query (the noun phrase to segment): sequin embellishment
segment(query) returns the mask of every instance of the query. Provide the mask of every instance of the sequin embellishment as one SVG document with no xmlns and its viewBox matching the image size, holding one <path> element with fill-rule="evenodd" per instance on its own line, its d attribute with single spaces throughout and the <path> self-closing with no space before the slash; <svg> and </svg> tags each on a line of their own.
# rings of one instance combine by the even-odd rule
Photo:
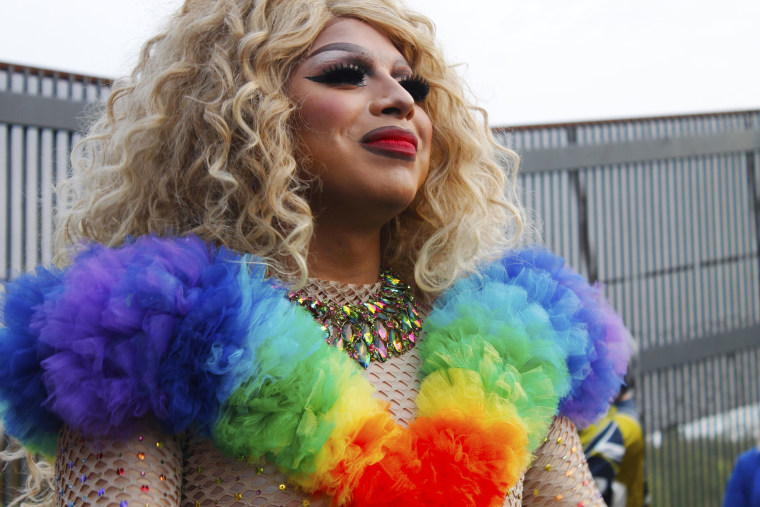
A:
<svg viewBox="0 0 760 507">
<path fill-rule="evenodd" d="M 345 351 L 366 369 L 372 360 L 386 361 L 390 356 L 400 355 L 415 346 L 422 326 L 419 314 L 419 305 L 410 286 L 403 281 L 387 267 L 383 267 L 380 277 L 381 289 L 367 303 L 357 304 L 337 305 L 329 301 L 322 301 L 305 295 L 303 291 L 292 292 L 288 294 L 289 300 L 296 302 L 309 311 L 324 330 L 327 343 Z"/>
</svg>

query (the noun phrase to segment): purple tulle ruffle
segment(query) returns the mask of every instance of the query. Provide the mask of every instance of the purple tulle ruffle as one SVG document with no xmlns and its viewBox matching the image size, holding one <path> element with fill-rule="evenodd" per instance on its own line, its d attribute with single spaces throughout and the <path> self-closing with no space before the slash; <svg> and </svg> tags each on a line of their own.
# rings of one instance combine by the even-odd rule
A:
<svg viewBox="0 0 760 507">
<path fill-rule="evenodd" d="M 239 256 L 225 250 L 215 252 L 199 239 L 192 237 L 165 239 L 146 235 L 116 250 L 97 245 L 80 255 L 64 275 L 65 291 L 45 306 L 40 341 L 56 351 L 43 361 L 44 380 L 49 395 L 46 406 L 85 435 L 125 435 L 145 417 L 158 419 L 173 433 L 192 427 L 208 432 L 220 405 L 215 393 L 222 374 L 239 355 L 245 327 L 238 318 L 241 302 L 237 278 L 244 266 Z"/>
</svg>

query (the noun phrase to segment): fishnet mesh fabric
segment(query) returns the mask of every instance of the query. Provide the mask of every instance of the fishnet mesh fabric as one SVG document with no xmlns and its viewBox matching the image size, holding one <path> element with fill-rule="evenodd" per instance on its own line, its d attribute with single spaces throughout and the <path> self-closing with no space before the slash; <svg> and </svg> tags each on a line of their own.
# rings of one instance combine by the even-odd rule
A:
<svg viewBox="0 0 760 507">
<path fill-rule="evenodd" d="M 64 506 L 114 505 L 118 506 L 137 505 L 178 505 L 182 480 L 181 470 L 182 454 L 179 444 L 175 439 L 147 429 L 128 440 L 96 439 L 84 439 L 76 432 L 64 427 L 58 440 L 55 465 L 57 491 L 55 505 Z"/>
<path fill-rule="evenodd" d="M 373 296 L 379 292 L 383 283 L 379 281 L 373 284 L 341 284 L 337 282 L 314 279 L 309 279 L 307 286 L 304 288 L 304 292 L 315 299 L 328 300 L 340 305 L 347 304 L 360 304 L 369 301 Z"/>
<path fill-rule="evenodd" d="M 605 506 L 587 464 L 575 425 L 567 417 L 556 417 L 544 442 L 538 449 L 530 469 L 525 474 L 523 485 L 523 505 L 535 507 L 601 507 Z"/>
<path fill-rule="evenodd" d="M 131 440 L 86 440 L 66 428 L 59 439 L 56 461 L 57 505 L 68 506 L 72 500 L 75 505 L 150 505 L 165 506 L 246 505 L 268 507 L 327 506 L 329 499 L 310 497 L 287 483 L 287 478 L 270 463 L 251 464 L 245 461 L 224 456 L 209 440 L 192 437 L 183 442 L 184 457 L 178 440 L 147 430 Z M 505 499 L 503 506 L 604 506 L 589 472 L 574 425 L 566 418 L 557 418 L 552 426 L 546 441 L 538 450 L 532 466 Z M 390 409 L 399 424 L 407 425 L 414 416 L 420 383 L 417 374 L 421 360 L 415 348 L 399 357 L 393 355 L 386 363 L 373 361 L 366 371 L 367 378 L 377 389 L 376 397 L 390 403 Z M 380 284 L 342 286 L 336 283 L 311 280 L 305 290 L 307 295 L 344 304 L 365 302 L 379 290 Z M 422 318 L 430 309 L 421 307 Z"/>
</svg>

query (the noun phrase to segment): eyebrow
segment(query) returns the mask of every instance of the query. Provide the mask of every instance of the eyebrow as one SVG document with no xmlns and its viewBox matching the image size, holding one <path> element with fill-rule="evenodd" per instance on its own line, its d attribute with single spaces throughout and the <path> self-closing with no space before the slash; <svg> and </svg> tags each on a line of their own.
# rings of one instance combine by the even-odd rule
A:
<svg viewBox="0 0 760 507">
<path fill-rule="evenodd" d="M 359 55 L 359 56 L 368 60 L 372 60 L 371 54 L 364 48 L 356 44 L 344 42 L 337 42 L 324 45 L 310 53 L 306 58 L 309 59 L 321 53 L 329 51 L 341 51 L 353 53 Z M 397 59 L 393 64 L 410 67 L 409 63 L 402 57 Z"/>
<path fill-rule="evenodd" d="M 319 48 L 309 54 L 307 58 L 310 58 L 318 54 L 328 51 L 344 51 L 349 52 L 356 53 L 366 58 L 370 59 L 370 54 L 362 47 L 358 45 L 351 43 L 330 43 Z"/>
</svg>

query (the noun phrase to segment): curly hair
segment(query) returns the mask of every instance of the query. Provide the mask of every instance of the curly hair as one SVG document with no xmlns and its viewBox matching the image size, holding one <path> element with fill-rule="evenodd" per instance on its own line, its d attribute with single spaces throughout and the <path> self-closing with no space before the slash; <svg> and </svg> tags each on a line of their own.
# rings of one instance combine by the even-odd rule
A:
<svg viewBox="0 0 760 507">
<path fill-rule="evenodd" d="M 304 283 L 308 275 L 306 259 L 314 227 L 312 214 L 305 196 L 308 183 L 299 170 L 291 120 L 298 106 L 286 96 L 285 83 L 324 27 L 336 17 L 361 19 L 387 35 L 412 67 L 430 83 L 430 93 L 422 105 L 434 125 L 429 176 L 410 207 L 383 228 L 383 259 L 409 278 L 423 291 L 434 294 L 516 243 L 522 231 L 523 213 L 515 192 L 517 155 L 498 146 L 489 131 L 486 112 L 468 102 L 460 79 L 435 44 L 433 22 L 392 0 L 188 0 L 161 33 L 147 42 L 132 75 L 115 83 L 102 114 L 72 155 L 76 175 L 62 188 L 62 221 L 57 233 L 58 263 L 66 263 L 65 247 L 86 239 L 114 246 L 139 234 L 196 234 L 208 241 L 261 257 L 276 273 Z"/>
</svg>

